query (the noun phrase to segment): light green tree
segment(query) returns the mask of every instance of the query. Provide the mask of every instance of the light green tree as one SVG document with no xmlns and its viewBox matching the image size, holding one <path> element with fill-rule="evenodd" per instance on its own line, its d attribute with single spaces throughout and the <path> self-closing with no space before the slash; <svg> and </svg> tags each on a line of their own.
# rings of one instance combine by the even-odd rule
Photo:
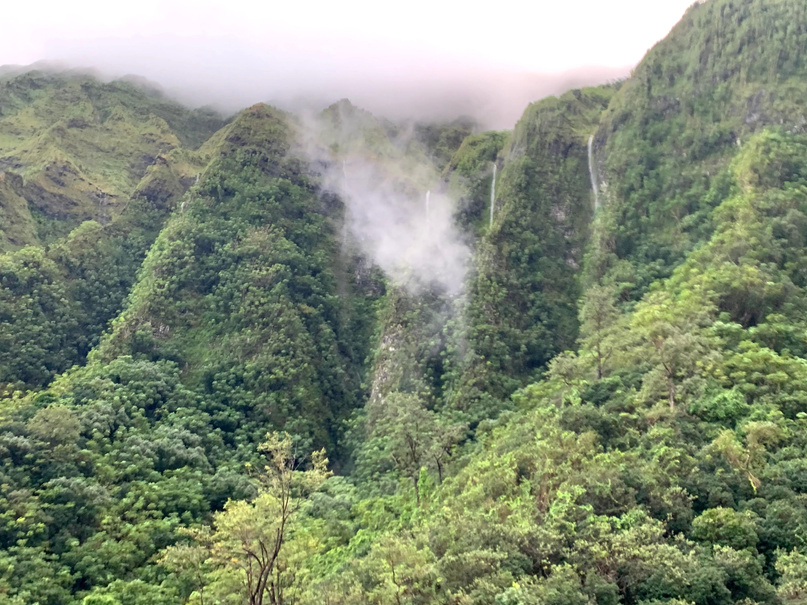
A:
<svg viewBox="0 0 807 605">
<path fill-rule="evenodd" d="M 298 513 L 309 495 L 320 487 L 331 474 L 327 469 L 328 462 L 324 450 L 312 453 L 310 468 L 303 469 L 301 459 L 295 455 L 291 437 L 287 434 L 270 433 L 258 449 L 268 457 L 268 463 L 259 477 L 260 493 L 253 501 L 231 501 L 214 517 L 214 531 L 211 537 L 211 556 L 222 572 L 220 578 L 223 583 L 238 582 L 250 605 L 281 605 L 287 601 L 286 593 L 294 578 L 294 569 L 290 564 L 295 550 L 290 543 Z"/>
<path fill-rule="evenodd" d="M 783 604 L 790 605 L 807 605 L 807 556 L 793 549 L 790 553 L 780 553 L 777 558 L 775 566 L 780 578 L 777 589 L 777 595 Z"/>
<path fill-rule="evenodd" d="M 614 289 L 610 287 L 597 285 L 587 291 L 583 299 L 579 314 L 581 342 L 584 348 L 590 351 L 595 361 L 598 380 L 604 378 L 605 368 L 613 353 L 615 345 L 612 338 L 616 328 L 616 323 L 619 316 L 619 311 L 614 303 L 616 296 Z"/>
<path fill-rule="evenodd" d="M 721 453 L 732 467 L 745 473 L 755 492 L 762 483 L 758 476 L 766 464 L 767 447 L 775 445 L 784 438 L 784 433 L 781 427 L 770 421 L 754 421 L 745 425 L 742 430 L 745 435 L 744 445 L 733 430 L 727 429 L 721 432 L 711 445 L 717 452 Z"/>
<path fill-rule="evenodd" d="M 663 292 L 656 292 L 649 295 L 637 309 L 631 320 L 631 330 L 640 343 L 634 350 L 638 357 L 637 361 L 649 362 L 654 366 L 645 377 L 643 388 L 647 397 L 656 392 L 656 385 L 663 383 L 670 409 L 675 410 L 678 399 L 678 390 L 680 383 L 694 375 L 699 367 L 709 362 L 713 352 L 711 344 L 701 328 L 708 323 L 713 307 L 702 293 L 688 291 L 675 298 Z"/>
<path fill-rule="evenodd" d="M 442 482 L 444 474 L 444 467 L 454 448 L 465 433 L 466 425 L 459 423 L 453 423 L 443 419 L 436 413 L 426 408 L 418 397 L 413 394 L 396 392 L 389 395 L 384 402 L 384 414 L 379 420 L 374 431 L 384 442 L 385 453 L 394 463 L 400 472 L 411 480 L 415 491 L 416 501 L 420 505 L 419 481 L 421 469 L 433 467 L 438 472 L 438 480 Z"/>
</svg>

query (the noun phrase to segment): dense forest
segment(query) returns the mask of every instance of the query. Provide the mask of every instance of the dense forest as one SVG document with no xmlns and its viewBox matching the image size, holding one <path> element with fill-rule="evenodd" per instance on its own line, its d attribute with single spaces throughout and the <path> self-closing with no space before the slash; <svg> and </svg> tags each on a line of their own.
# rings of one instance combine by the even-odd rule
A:
<svg viewBox="0 0 807 605">
<path fill-rule="evenodd" d="M 695 4 L 625 80 L 531 103 L 512 131 L 483 131 L 469 118 L 430 123 L 391 122 L 341 100 L 312 117 L 258 104 L 230 117 L 186 108 L 141 84 L 47 70 L 0 74 L 0 605 L 805 605 L 807 600 L 807 8 L 803 0 L 708 0 Z"/>
</svg>

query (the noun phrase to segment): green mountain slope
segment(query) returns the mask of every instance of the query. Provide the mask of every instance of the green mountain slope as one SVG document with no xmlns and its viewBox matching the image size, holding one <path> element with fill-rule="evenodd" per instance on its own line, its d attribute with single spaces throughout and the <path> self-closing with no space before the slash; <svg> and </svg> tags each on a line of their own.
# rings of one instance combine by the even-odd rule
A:
<svg viewBox="0 0 807 605">
<path fill-rule="evenodd" d="M 0 252 L 0 310 L 0 391 L 41 387 L 60 372 L 84 360 L 128 295 L 141 262 L 166 217 L 211 157 L 208 148 L 190 149 L 223 123 L 219 117 L 189 110 L 143 89 L 121 82 L 103 84 L 89 77 L 31 72 L 0 80 L 0 164 L 7 171 L 0 173 Z M 44 244 L 44 248 L 21 249 L 24 245 Z"/>
<path fill-rule="evenodd" d="M 21 208 L 19 200 L 4 201 L 1 207 L 5 215 L 0 249 L 13 249 L 25 244 L 51 241 L 87 219 L 107 224 L 121 213 L 143 177 L 155 162 L 169 166 L 177 179 L 190 182 L 206 163 L 204 155 L 193 152 L 224 123 L 216 114 L 189 110 L 154 93 L 122 81 L 102 83 L 89 76 L 33 71 L 0 80 L 0 170 L 21 175 L 24 180 L 19 196 L 26 200 L 28 208 Z"/>
<path fill-rule="evenodd" d="M 329 197 L 321 195 L 305 161 L 296 152 L 297 126 L 288 115 L 259 104 L 241 113 L 218 138 L 213 161 L 168 221 L 147 256 L 126 307 L 85 366 L 63 375 L 43 394 L 7 402 L 3 438 L 3 511 L 29 510 L 28 515 L 7 518 L 2 540 L 9 545 L 0 575 L 4 591 L 40 603 L 80 603 L 87 591 L 120 579 L 144 582 L 158 572 L 153 558 L 159 549 L 176 540 L 178 527 L 200 522 L 229 499 L 253 494 L 243 463 L 255 458 L 255 445 L 272 426 L 294 432 L 301 446 L 326 445 L 333 451 L 347 414 L 358 405 L 367 344 L 356 338 L 364 329 L 375 293 L 365 295 L 342 274 L 342 296 L 337 295 L 339 264 Z M 155 599 L 160 590 L 142 592 L 145 599 Z M 40 582 L 37 577 L 60 578 L 53 582 Z"/>
<path fill-rule="evenodd" d="M 96 363 L 127 355 L 152 360 L 170 360 L 182 366 L 186 383 L 203 391 L 215 423 L 230 431 L 238 423 L 243 434 L 260 436 L 267 425 L 283 426 L 320 444 L 332 444 L 344 412 L 355 406 L 363 359 L 352 354 L 362 344 L 351 341 L 346 333 L 350 301 L 337 297 L 337 246 L 325 201 L 317 193 L 304 161 L 294 150 L 298 138 L 290 118 L 260 104 L 245 111 L 228 127 L 220 144 L 218 156 L 176 214 L 170 220 L 149 253 L 126 310 L 113 324 L 112 332 L 97 351 Z"/>
<path fill-rule="evenodd" d="M 689 171 L 703 174 L 702 210 L 688 243 L 663 260 L 628 255 L 619 247 L 620 237 L 658 255 L 667 254 L 664 221 L 676 220 L 658 212 L 660 224 L 644 223 L 641 204 L 635 214 L 612 173 L 585 260 L 577 353 L 556 356 L 546 379 L 517 393 L 514 412 L 478 428 L 475 442 L 456 453 L 450 478 L 439 484 L 440 433 L 429 425 L 429 416 L 396 399 L 388 453 L 413 463 L 415 472 L 400 464 L 401 492 L 370 499 L 354 493 L 352 513 L 342 512 L 345 525 L 360 524 L 339 548 L 324 547 L 308 569 L 318 580 L 299 587 L 295 597 L 310 603 L 331 599 L 342 602 L 473 603 L 799 603 L 807 559 L 802 541 L 805 485 L 801 479 L 805 450 L 801 388 L 803 367 L 802 265 L 806 241 L 801 232 L 805 155 L 803 138 L 792 125 L 804 109 L 787 84 L 781 89 L 770 84 L 766 94 L 790 99 L 784 129 L 762 130 L 742 141 L 742 151 L 733 140 L 711 159 L 719 169 L 709 174 L 702 158 L 672 158 L 677 170 L 657 174 L 667 185 L 685 183 Z M 714 2 L 692 9 L 690 15 L 732 15 L 719 23 L 725 34 L 747 36 L 743 52 L 787 57 L 761 30 L 754 40 L 738 6 L 769 26 L 797 34 L 806 30 L 801 4 L 781 2 Z M 671 116 L 647 117 L 645 106 L 621 91 L 611 103 L 604 124 L 620 107 L 643 117 L 645 131 L 611 123 L 613 140 L 634 140 L 633 155 L 605 160 L 644 170 L 640 137 L 652 130 L 660 154 L 682 137 L 704 137 L 727 116 L 721 107 L 688 129 Z M 716 20 L 703 18 L 695 32 L 680 28 L 649 56 L 676 45 L 688 53 L 693 40 L 677 38 L 683 30 L 697 39 L 709 38 Z M 673 186 L 648 191 L 657 182 L 643 177 L 638 190 L 659 208 L 677 195 Z M 643 295 L 650 279 L 681 266 Z M 641 225 L 633 240 L 621 230 Z M 642 81 L 633 79 L 623 89 L 634 92 Z M 415 496 L 409 476 L 419 472 Z M 636 74 L 647 73 L 653 63 L 643 63 Z M 324 497 L 335 503 L 336 486 Z M 504 317 L 518 319 L 522 307 Z"/>
<path fill-rule="evenodd" d="M 600 178 L 605 189 L 609 250 L 615 257 L 609 264 L 616 280 L 623 281 L 638 297 L 654 279 L 667 275 L 710 230 L 709 212 L 728 194 L 727 163 L 750 135 L 774 124 L 798 133 L 804 129 L 804 82 L 806 66 L 804 52 L 807 36 L 803 26 L 807 16 L 803 2 L 742 0 L 734 2 L 709 1 L 694 5 L 667 38 L 651 50 L 615 98 L 603 118 L 595 142 Z"/>
<path fill-rule="evenodd" d="M 570 346 L 576 337 L 577 321 L 576 302 L 581 292 L 578 278 L 589 233 L 589 225 L 594 209 L 587 163 L 587 140 L 613 93 L 612 87 L 570 92 L 560 98 L 550 98 L 531 105 L 517 125 L 502 155 L 502 167 L 496 186 L 493 219 L 480 241 L 475 260 L 475 271 L 469 282 L 468 339 L 472 354 L 461 376 L 452 404 L 464 408 L 478 408 L 471 414 L 478 420 L 495 415 L 514 390 L 538 376 L 552 356 Z M 483 164 L 483 175 L 489 172 Z"/>
<path fill-rule="evenodd" d="M 457 200 L 457 222 L 463 230 L 471 232 L 478 237 L 489 225 L 489 212 L 493 164 L 506 144 L 508 133 L 504 132 L 489 131 L 471 135 L 465 138 L 443 170 L 443 178 L 447 180 L 449 189 Z"/>
<path fill-rule="evenodd" d="M 582 336 L 577 354 L 560 356 L 552 362 L 548 378 L 519 392 L 514 399 L 517 410 L 480 439 L 457 474 L 429 495 L 430 503 L 403 534 L 396 529 L 376 543 L 418 550 L 402 562 L 403 569 L 421 569 L 410 589 L 430 592 L 433 603 L 457 593 L 472 602 L 542 602 L 547 594 L 573 595 L 582 602 L 639 603 L 673 599 L 697 603 L 775 602 L 787 594 L 783 578 L 797 578 L 805 511 L 802 469 L 805 456 L 803 386 L 804 358 L 801 272 L 806 240 L 799 232 L 805 192 L 807 157 L 803 136 L 763 132 L 750 139 L 731 170 L 739 191 L 715 209 L 715 234 L 672 275 L 641 300 L 631 314 L 619 315 L 614 291 L 591 289 L 584 300 Z M 371 564 L 369 558 L 345 563 L 357 583 Z"/>
</svg>

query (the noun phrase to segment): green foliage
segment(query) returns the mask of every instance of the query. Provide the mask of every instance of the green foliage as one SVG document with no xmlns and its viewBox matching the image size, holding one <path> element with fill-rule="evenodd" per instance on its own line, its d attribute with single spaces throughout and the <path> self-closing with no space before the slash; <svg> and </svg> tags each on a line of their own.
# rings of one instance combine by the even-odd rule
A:
<svg viewBox="0 0 807 605">
<path fill-rule="evenodd" d="M 472 423 L 497 414 L 513 391 L 539 376 L 550 359 L 573 344 L 577 331 L 576 301 L 580 294 L 577 276 L 593 210 L 587 163 L 587 136 L 613 93 L 610 87 L 572 91 L 559 98 L 549 98 L 530 106 L 510 137 L 497 187 L 493 222 L 480 242 L 470 283 L 467 337 L 472 350 L 455 381 L 452 406 L 468 411 Z M 457 166 L 463 165 L 463 159 L 457 158 Z"/>
<path fill-rule="evenodd" d="M 23 245 L 52 241 L 89 219 L 106 225 L 127 210 L 130 197 L 138 190 L 141 179 L 153 180 L 156 166 L 173 181 L 170 193 L 181 193 L 207 163 L 205 151 L 194 151 L 225 123 L 222 118 L 212 113 L 187 109 L 146 88 L 121 81 L 102 83 L 88 76 L 32 71 L 0 81 L 0 165 L 13 169 L 15 173 L 5 173 L 0 188 L 0 215 L 3 219 L 0 250 L 15 249 Z"/>
<path fill-rule="evenodd" d="M 693 538 L 711 544 L 719 544 L 739 550 L 746 548 L 753 548 L 757 545 L 758 539 L 755 524 L 754 515 L 747 511 L 743 515 L 731 509 L 719 507 L 705 511 L 693 521 L 692 532 Z"/>
<path fill-rule="evenodd" d="M 472 117 L 462 117 L 446 123 L 417 123 L 414 128 L 416 137 L 428 150 L 434 164 L 439 168 L 446 166 L 455 154 L 474 132 L 478 128 Z"/>
<path fill-rule="evenodd" d="M 232 123 L 222 143 L 221 155 L 186 201 L 186 210 L 175 213 L 148 254 L 126 310 L 114 321 L 111 336 L 98 348 L 99 360 L 109 360 L 124 353 L 148 360 L 168 359 L 183 365 L 187 382 L 204 395 L 204 404 L 216 428 L 232 433 L 237 425 L 241 437 L 257 442 L 267 425 L 281 427 L 321 445 L 331 445 L 342 418 L 355 406 L 363 360 L 350 353 L 361 348 L 361 342 L 351 342 L 346 331 L 352 320 L 347 307 L 336 295 L 335 250 L 332 227 L 324 213 L 323 203 L 299 175 L 301 159 L 290 153 L 293 132 L 285 116 L 265 106 L 254 106 Z"/>
<path fill-rule="evenodd" d="M 58 373 L 83 362 L 111 320 L 120 312 L 146 251 L 153 242 L 165 218 L 209 158 L 209 152 L 190 151 L 224 123 L 212 114 L 190 111 L 145 90 L 122 82 L 102 84 L 91 78 L 32 72 L 0 82 L 0 98 L 5 100 L 0 121 L 0 154 L 4 163 L 20 173 L 0 173 L 0 250 L 9 252 L 0 256 L 0 342 L 0 389 L 42 388 Z M 47 243 L 47 247 L 26 250 L 23 246 Z"/>
<path fill-rule="evenodd" d="M 119 313 L 135 279 L 137 271 L 148 247 L 156 236 L 155 227 L 161 223 L 161 215 L 150 210 L 138 199 L 133 202 L 118 222 L 105 228 L 93 221 L 85 222 L 64 238 L 46 248 L 30 247 L 11 253 L 0 255 L 0 321 L 3 327 L 0 338 L 0 384 L 12 388 L 35 388 L 47 385 L 56 374 L 84 361 L 88 353 L 98 342 L 109 321 Z"/>
<path fill-rule="evenodd" d="M 356 603 L 417 602 L 420 594 L 437 603 L 718 603 L 800 601 L 800 554 L 782 554 L 801 547 L 800 530 L 807 489 L 803 460 L 805 454 L 801 336 L 804 332 L 800 270 L 806 238 L 785 234 L 780 219 L 800 208 L 804 153 L 802 136 L 766 130 L 749 141 L 732 167 L 730 192 L 712 214 L 713 234 L 672 273 L 634 303 L 616 279 L 590 287 L 580 303 L 581 331 L 577 351 L 555 357 L 545 378 L 514 395 L 515 410 L 478 425 L 473 439 L 458 450 L 442 485 L 424 484 L 431 419 L 438 416 L 418 394 L 418 381 L 404 382 L 414 390 L 388 394 L 365 420 L 377 431 L 368 449 L 415 484 L 422 500 L 414 509 L 409 485 L 385 500 L 371 495 L 352 513 L 357 528 L 331 552 L 341 564 L 336 571 L 311 569 L 313 593 L 333 600 L 337 585 Z M 403 537 L 412 546 L 405 558 L 379 566 L 379 544 Z M 748 183 L 742 175 L 755 172 L 758 159 L 766 166 L 789 166 Z M 403 569 L 419 593 L 391 580 L 392 569 Z M 369 518 L 359 511 L 384 506 L 390 513 Z"/>
<path fill-rule="evenodd" d="M 581 579 L 570 565 L 558 566 L 549 578 L 543 581 L 528 579 L 522 584 L 517 582 L 509 589 L 496 597 L 496 605 L 587 605 L 593 602 L 591 597 L 584 592 L 581 585 Z"/>
<path fill-rule="evenodd" d="M 8 315 L 8 349 L 9 385 L 37 386 L 49 382 L 53 374 L 82 361 L 70 356 L 71 345 L 57 338 L 66 331 L 93 344 L 128 294 L 126 306 L 85 366 L 62 375 L 44 392 L 16 398 L 6 410 L 0 430 L 3 465 L 0 469 L 0 539 L 8 551 L 8 573 L 2 576 L 7 593 L 43 603 L 118 602 L 180 603 L 183 598 L 198 598 L 215 566 L 188 549 L 182 566 L 175 550 L 163 558 L 173 575 L 156 565 L 158 552 L 183 538 L 181 529 L 217 520 L 214 511 L 249 511 L 260 503 L 268 516 L 278 502 L 264 493 L 249 506 L 237 503 L 256 491 L 243 466 L 255 459 L 255 446 L 270 426 L 286 427 L 302 445 L 334 443 L 360 392 L 366 344 L 353 335 L 368 331 L 368 319 L 354 316 L 373 300 L 351 284 L 333 260 L 337 257 L 324 202 L 304 175 L 302 160 L 290 152 L 296 135 L 286 115 L 258 105 L 230 124 L 219 140 L 212 165 L 169 220 L 148 255 L 130 292 L 139 258 L 122 256 L 128 246 L 142 255 L 163 211 L 145 212 L 160 184 L 133 200 L 126 213 L 112 225 L 85 224 L 46 250 L 27 248 L 5 257 Z M 311 550 L 304 529 L 287 556 L 294 561 Z M 223 574 L 215 590 L 239 583 L 236 572 Z M 64 582 L 41 588 L 32 577 L 55 577 L 60 574 Z M 48 569 L 22 573 L 21 561 Z M 296 457 L 287 451 L 287 462 L 296 464 Z M 337 297 L 337 271 L 342 283 Z"/>
<path fill-rule="evenodd" d="M 461 441 L 466 431 L 466 425 L 459 423 L 428 409 L 416 395 L 392 392 L 381 402 L 379 412 L 368 420 L 372 425 L 359 461 L 360 467 L 373 467 L 383 469 L 390 460 L 396 469 L 412 482 L 416 502 L 420 505 L 422 471 L 426 468 L 433 469 L 437 474 L 437 481 L 442 483 L 446 467 L 452 455 L 455 445 Z"/>
<path fill-rule="evenodd" d="M 509 133 L 504 132 L 488 131 L 466 137 L 443 170 L 443 177 L 448 180 L 450 190 L 457 201 L 456 221 L 459 227 L 467 231 L 472 231 L 477 235 L 483 233 L 488 226 L 493 163 L 498 162 L 498 157 L 506 145 Z"/>
<path fill-rule="evenodd" d="M 252 502 L 229 501 L 223 510 L 214 516 L 214 531 L 197 533 L 196 540 L 208 553 L 212 564 L 221 567 L 208 589 L 213 593 L 227 594 L 237 590 L 250 605 L 260 605 L 265 602 L 276 604 L 284 603 L 294 577 L 295 556 L 300 557 L 298 550 L 306 541 L 305 537 L 295 541 L 297 516 L 307 497 L 322 485 L 330 474 L 324 450 L 312 453 L 312 467 L 308 470 L 300 469 L 290 436 L 270 433 L 259 448 L 268 457 L 268 463 L 258 479 L 261 487 L 258 495 Z M 169 547 L 163 557 L 165 562 L 176 569 L 182 553 L 189 554 L 195 565 L 183 560 L 182 567 L 191 569 L 197 577 L 197 590 L 201 600 L 204 587 L 201 569 L 207 562 L 197 550 L 181 547 Z"/>
<path fill-rule="evenodd" d="M 807 602 L 807 557 L 795 550 L 789 553 L 783 553 L 778 557 L 776 565 L 777 569 L 781 576 L 777 593 L 782 602 L 786 604 L 799 604 Z"/>
<path fill-rule="evenodd" d="M 715 0 L 695 4 L 666 39 L 651 50 L 614 98 L 602 120 L 595 142 L 597 163 L 606 186 L 603 223 L 607 223 L 607 250 L 615 256 L 609 263 L 611 273 L 620 271 L 618 258 L 629 262 L 633 276 L 632 298 L 639 298 L 655 279 L 667 276 L 710 231 L 710 211 L 730 193 L 730 182 L 722 175 L 738 146 L 745 148 L 750 136 L 773 124 L 800 130 L 803 113 L 804 79 L 807 69 L 802 52 L 807 36 L 800 24 L 805 21 L 805 6 L 798 0 Z M 772 176 L 787 165 L 759 164 L 760 171 Z"/>
</svg>

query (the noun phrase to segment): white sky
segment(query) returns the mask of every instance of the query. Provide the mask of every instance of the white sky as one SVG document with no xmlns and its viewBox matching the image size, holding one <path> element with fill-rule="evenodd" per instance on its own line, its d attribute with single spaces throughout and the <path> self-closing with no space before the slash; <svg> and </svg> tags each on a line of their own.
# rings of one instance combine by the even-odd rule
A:
<svg viewBox="0 0 807 605">
<path fill-rule="evenodd" d="M 258 79 L 289 95 L 305 81 L 307 93 L 318 81 L 324 93 L 349 88 L 345 82 L 456 78 L 458 72 L 470 78 L 476 73 L 556 73 L 577 68 L 597 66 L 626 69 L 638 62 L 651 45 L 666 35 L 693 0 L 495 0 L 484 4 L 467 0 L 410 0 L 404 3 L 375 0 L 81 0 L 14 0 L 3 3 L 3 33 L 0 37 L 0 64 L 27 64 L 39 60 L 60 60 L 117 74 L 138 73 L 168 87 L 184 88 L 208 101 L 223 101 L 203 86 L 202 80 L 217 81 L 220 87 L 245 88 L 244 80 Z"/>
</svg>

